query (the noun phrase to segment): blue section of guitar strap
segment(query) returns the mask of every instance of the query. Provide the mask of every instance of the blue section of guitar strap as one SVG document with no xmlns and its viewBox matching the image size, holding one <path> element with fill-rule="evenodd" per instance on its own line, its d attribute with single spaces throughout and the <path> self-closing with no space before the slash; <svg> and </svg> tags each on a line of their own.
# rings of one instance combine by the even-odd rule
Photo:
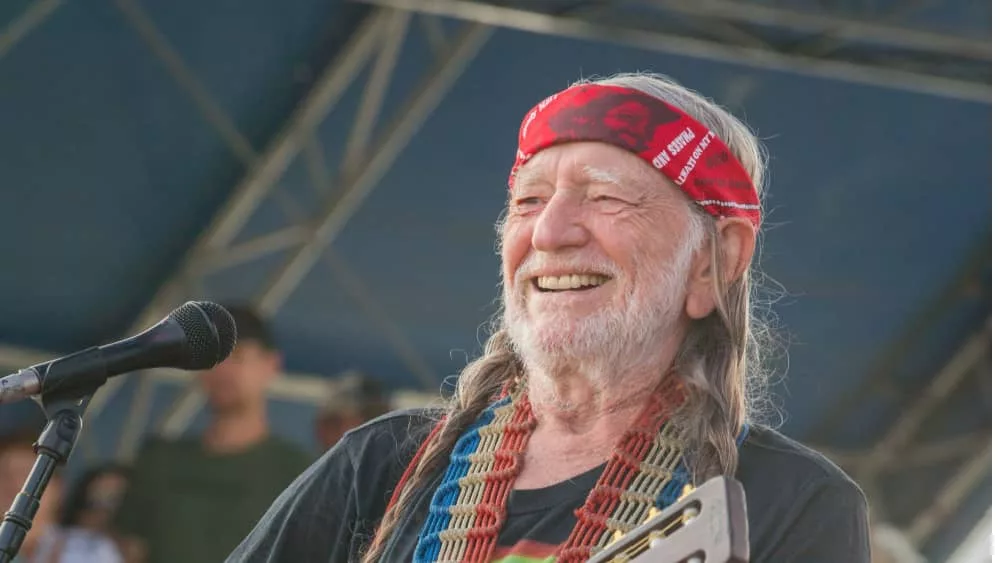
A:
<svg viewBox="0 0 1000 563">
<path fill-rule="evenodd" d="M 738 448 L 741 447 L 748 436 L 749 432 L 749 426 L 746 422 L 742 426 L 740 433 L 737 437 L 736 442 Z"/>
<path fill-rule="evenodd" d="M 440 533 L 449 527 L 452 517 L 450 509 L 457 502 L 461 492 L 461 479 L 466 476 L 471 466 L 470 455 L 477 451 L 481 438 L 479 430 L 493 421 L 497 407 L 509 402 L 511 398 L 507 397 L 489 406 L 457 441 L 450 456 L 451 461 L 446 470 L 445 475 L 432 498 L 428 514 L 418 540 L 412 561 L 416 563 L 437 561 L 442 547 Z"/>
<path fill-rule="evenodd" d="M 683 490 L 684 485 L 688 484 L 692 480 L 685 462 L 682 460 L 675 469 L 672 477 L 659 494 L 656 503 L 657 509 L 662 510 L 676 502 Z M 744 423 L 736 439 L 736 443 L 738 448 L 742 446 L 749 434 L 749 425 Z"/>
</svg>

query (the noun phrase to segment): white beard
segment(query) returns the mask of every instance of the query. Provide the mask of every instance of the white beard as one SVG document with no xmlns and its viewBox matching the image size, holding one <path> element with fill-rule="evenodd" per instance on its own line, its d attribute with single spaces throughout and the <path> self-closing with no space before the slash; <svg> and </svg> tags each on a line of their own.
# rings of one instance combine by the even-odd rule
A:
<svg viewBox="0 0 1000 563">
<path fill-rule="evenodd" d="M 553 376 L 564 370 L 571 370 L 594 379 L 605 380 L 658 359 L 657 349 L 662 347 L 682 314 L 690 265 L 701 241 L 699 225 L 693 225 L 688 238 L 679 245 L 675 259 L 666 264 L 644 263 L 637 268 L 636 280 L 625 280 L 623 273 L 614 265 L 575 264 L 580 271 L 600 272 L 613 277 L 616 283 L 634 282 L 627 286 L 624 308 L 610 302 L 583 317 L 569 311 L 543 311 L 534 318 L 529 318 L 523 281 L 504 287 L 504 324 L 516 351 L 531 372 L 537 370 Z M 535 267 L 530 258 L 519 268 L 519 272 Z M 516 275 L 514 280 L 523 280 L 522 276 Z"/>
</svg>

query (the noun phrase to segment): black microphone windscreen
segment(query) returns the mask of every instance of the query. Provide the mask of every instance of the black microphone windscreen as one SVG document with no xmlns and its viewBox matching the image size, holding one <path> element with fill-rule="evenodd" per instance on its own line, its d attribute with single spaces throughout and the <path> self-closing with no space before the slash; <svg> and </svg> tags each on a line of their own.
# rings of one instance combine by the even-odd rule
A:
<svg viewBox="0 0 1000 563">
<path fill-rule="evenodd" d="M 217 303 L 204 301 L 206 302 L 195 302 L 205 313 L 212 322 L 216 329 L 219 342 L 217 363 L 224 361 L 233 351 L 237 342 L 238 337 L 236 324 L 234 319 L 230 313 L 223 307 Z"/>
<path fill-rule="evenodd" d="M 181 369 L 194 370 L 210 369 L 227 358 L 234 348 L 236 340 L 235 322 L 230 314 L 220 305 L 210 302 L 188 302 L 176 309 L 169 315 L 183 330 L 188 354 L 184 365 L 177 367 Z"/>
</svg>

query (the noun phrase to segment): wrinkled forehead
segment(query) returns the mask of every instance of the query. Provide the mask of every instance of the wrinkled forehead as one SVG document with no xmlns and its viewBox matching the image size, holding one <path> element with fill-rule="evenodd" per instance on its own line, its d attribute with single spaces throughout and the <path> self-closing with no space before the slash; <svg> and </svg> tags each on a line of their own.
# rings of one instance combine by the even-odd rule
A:
<svg viewBox="0 0 1000 563">
<path fill-rule="evenodd" d="M 620 148 L 603 143 L 587 142 L 562 144 L 544 150 L 535 155 L 517 171 L 513 186 L 514 193 L 529 187 L 543 185 L 551 187 L 563 182 L 579 185 L 606 184 L 629 190 L 644 191 L 669 189 L 672 183 L 640 158 Z"/>
</svg>

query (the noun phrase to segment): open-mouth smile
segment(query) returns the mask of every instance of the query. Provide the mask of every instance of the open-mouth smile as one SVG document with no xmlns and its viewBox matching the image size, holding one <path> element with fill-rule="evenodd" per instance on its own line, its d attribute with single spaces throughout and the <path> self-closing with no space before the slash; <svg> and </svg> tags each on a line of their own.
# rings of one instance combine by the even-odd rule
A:
<svg viewBox="0 0 1000 563">
<path fill-rule="evenodd" d="M 554 276 L 539 276 L 532 278 L 532 282 L 535 288 L 542 292 L 585 291 L 599 287 L 611 279 L 607 275 L 583 273 L 585 274 L 574 274 Z"/>
</svg>

